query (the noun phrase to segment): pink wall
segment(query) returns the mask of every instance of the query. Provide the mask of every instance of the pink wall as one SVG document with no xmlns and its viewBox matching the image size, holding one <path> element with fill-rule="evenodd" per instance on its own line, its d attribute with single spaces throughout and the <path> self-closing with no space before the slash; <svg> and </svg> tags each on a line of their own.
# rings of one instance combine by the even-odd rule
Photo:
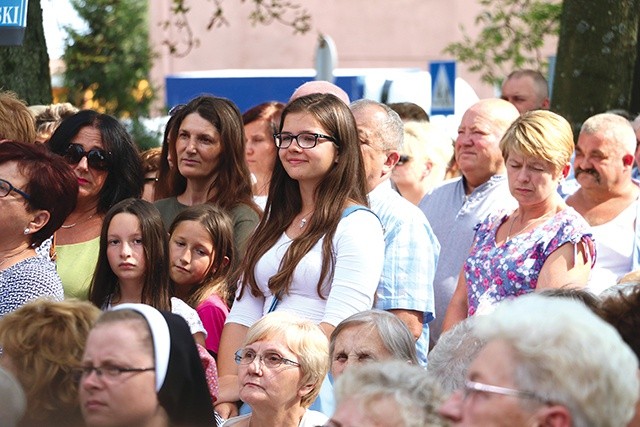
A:
<svg viewBox="0 0 640 427">
<path fill-rule="evenodd" d="M 201 0 L 186 0 L 192 9 L 188 18 L 201 44 L 184 58 L 171 57 L 160 41 L 168 35 L 175 39 L 181 36 L 175 31 L 171 33 L 162 31 L 158 23 L 169 16 L 170 0 L 150 0 L 150 27 L 152 44 L 158 55 L 151 77 L 157 85 L 162 85 L 165 75 L 177 72 L 235 68 L 313 68 L 318 32 L 328 34 L 335 41 L 338 53 L 338 68 L 361 68 L 416 67 L 427 70 L 429 60 L 454 59 L 442 53 L 443 48 L 450 42 L 463 39 L 458 26 L 464 25 L 468 33 L 475 34 L 474 20 L 480 9 L 478 2 L 469 0 L 295 0 L 304 5 L 312 15 L 312 30 L 304 35 L 293 35 L 291 29 L 276 23 L 252 27 L 248 20 L 252 1 L 227 0 L 222 2 L 231 25 L 206 31 L 206 27 L 211 14 L 213 2 Z M 458 63 L 457 75 L 468 81 L 481 98 L 493 96 L 493 88 L 480 82 L 478 75 L 469 72 L 463 64 Z M 554 55 L 556 40 L 551 38 L 545 51 L 546 55 Z"/>
</svg>

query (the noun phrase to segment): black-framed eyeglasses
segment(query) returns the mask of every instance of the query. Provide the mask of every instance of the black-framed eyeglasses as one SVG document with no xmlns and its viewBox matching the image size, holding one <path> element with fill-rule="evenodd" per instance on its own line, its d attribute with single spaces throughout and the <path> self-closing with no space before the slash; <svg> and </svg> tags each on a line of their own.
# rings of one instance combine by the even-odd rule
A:
<svg viewBox="0 0 640 427">
<path fill-rule="evenodd" d="M 100 367 L 88 366 L 80 367 L 73 371 L 77 380 L 83 379 L 89 376 L 93 372 L 95 372 L 98 378 L 111 380 L 119 377 L 125 373 L 140 373 L 150 371 L 154 371 L 156 367 L 142 368 L 129 368 L 114 366 L 104 366 Z"/>
<path fill-rule="evenodd" d="M 490 385 L 473 381 L 466 380 L 463 387 L 463 399 L 466 400 L 467 398 L 475 393 L 488 393 L 509 396 L 520 398 L 537 400 L 545 404 L 553 404 L 549 400 L 531 391 L 526 391 L 498 386 Z"/>
<path fill-rule="evenodd" d="M 28 201 L 30 199 L 30 195 L 26 193 L 12 185 L 9 181 L 2 179 L 0 179 L 0 197 L 5 197 L 12 191 L 13 191 L 19 194 Z"/>
<path fill-rule="evenodd" d="M 108 159 L 109 153 L 104 150 L 95 148 L 85 152 L 84 149 L 80 144 L 71 143 L 66 150 L 64 156 L 70 164 L 75 165 L 79 163 L 83 157 L 87 157 L 87 164 L 92 168 L 98 170 L 108 170 L 110 165 L 109 158 Z"/>
<path fill-rule="evenodd" d="M 327 135 L 317 133 L 303 132 L 296 135 L 287 132 L 277 133 L 273 135 L 276 146 L 280 149 L 287 149 L 293 142 L 295 140 L 298 146 L 303 149 L 310 149 L 316 146 L 319 139 L 329 140 L 337 146 L 338 145 L 335 138 Z"/>
<path fill-rule="evenodd" d="M 235 360 L 238 365 L 248 365 L 254 362 L 256 358 L 268 368 L 276 368 L 284 364 L 299 367 L 301 366 L 298 362 L 285 358 L 274 352 L 266 352 L 259 356 L 254 350 L 248 349 L 240 349 L 235 354 Z"/>
<path fill-rule="evenodd" d="M 412 157 L 408 155 L 400 155 L 396 165 L 401 166 L 408 162 L 412 159 Z"/>
</svg>

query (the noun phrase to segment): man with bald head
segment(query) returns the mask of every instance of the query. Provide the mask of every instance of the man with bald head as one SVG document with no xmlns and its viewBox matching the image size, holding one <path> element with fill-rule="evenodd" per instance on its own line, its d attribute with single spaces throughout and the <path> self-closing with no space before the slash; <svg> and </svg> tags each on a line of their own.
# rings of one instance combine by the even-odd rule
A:
<svg viewBox="0 0 640 427">
<path fill-rule="evenodd" d="M 502 209 L 515 209 L 516 203 L 510 194 L 506 177 L 504 161 L 499 147 L 499 143 L 506 130 L 519 115 L 518 110 L 509 102 L 499 99 L 487 99 L 478 101 L 463 114 L 454 148 L 455 159 L 462 173 L 462 177 L 447 181 L 425 196 L 419 205 L 429 221 L 441 246 L 440 256 L 435 275 L 434 284 L 436 319 L 431 324 L 431 340 L 432 346 L 439 336 L 445 313 L 457 284 L 458 276 L 472 244 L 476 225 L 480 222 L 491 212 Z"/>
<path fill-rule="evenodd" d="M 369 193 L 368 197 L 371 209 L 378 217 L 383 225 L 385 241 L 385 257 L 383 269 L 376 293 L 375 308 L 390 311 L 405 323 L 416 340 L 416 349 L 420 363 L 426 364 L 429 344 L 429 326 L 434 314 L 433 280 L 440 248 L 439 244 L 427 220 L 418 208 L 393 190 L 390 180 L 393 168 L 398 160 L 404 137 L 403 123 L 398 114 L 386 105 L 369 99 L 362 99 L 352 103 L 350 107 L 356 122 Z"/>
<path fill-rule="evenodd" d="M 306 95 L 319 93 L 322 94 L 332 94 L 342 100 L 345 104 L 349 105 L 350 101 L 348 94 L 343 89 L 336 85 L 327 81 L 316 80 L 307 82 L 298 87 L 291 96 L 289 102 L 293 100 Z"/>
<path fill-rule="evenodd" d="M 628 120 L 615 114 L 604 113 L 593 116 L 584 122 L 579 135 L 575 153 L 574 166 L 576 180 L 580 186 L 577 191 L 566 199 L 567 204 L 583 216 L 591 226 L 596 246 L 597 257 L 588 285 L 589 289 L 596 294 L 616 284 L 618 278 L 629 272 L 640 268 L 640 207 L 638 199 L 640 195 L 640 188 L 631 176 L 636 146 L 636 136 Z"/>
<path fill-rule="evenodd" d="M 501 98 L 513 104 L 521 114 L 527 111 L 539 109 L 548 109 L 550 104 L 548 87 L 548 83 L 542 74 L 534 70 L 526 69 L 512 72 L 505 80 L 502 87 L 502 94 Z"/>
</svg>

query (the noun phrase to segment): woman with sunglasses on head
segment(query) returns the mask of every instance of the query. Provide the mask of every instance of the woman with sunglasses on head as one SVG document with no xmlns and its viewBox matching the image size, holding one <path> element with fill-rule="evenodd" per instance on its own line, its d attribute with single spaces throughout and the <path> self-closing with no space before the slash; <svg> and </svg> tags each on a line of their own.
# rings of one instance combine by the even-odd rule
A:
<svg viewBox="0 0 640 427">
<path fill-rule="evenodd" d="M 175 113 L 169 137 L 169 145 L 170 157 L 175 167 L 171 169 L 171 185 L 172 197 L 157 201 L 156 205 L 160 211 L 167 231 L 179 212 L 190 206 L 207 203 L 214 203 L 229 213 L 233 221 L 234 229 L 234 242 L 237 262 L 243 257 L 248 239 L 260 219 L 261 210 L 253 201 L 250 173 L 244 158 L 245 152 L 245 138 L 242 119 L 237 107 L 230 100 L 207 95 L 196 97 Z M 232 270 L 239 265 L 234 262 Z"/>
<path fill-rule="evenodd" d="M 271 180 L 265 214 L 249 244 L 242 271 L 243 276 L 237 296 L 222 333 L 218 358 L 220 378 L 220 402 L 238 401 L 237 372 L 233 354 L 241 345 L 249 327 L 270 311 L 291 311 L 318 324 L 327 337 L 340 322 L 351 315 L 371 308 L 382 270 L 384 247 L 382 228 L 379 219 L 371 212 L 363 208 L 367 205 L 365 172 L 354 118 L 347 105 L 335 96 L 328 94 L 313 94 L 294 99 L 283 111 L 279 132 L 275 136 L 278 155 Z M 226 403 L 218 411 L 224 416 L 235 413 L 234 406 Z"/>
<path fill-rule="evenodd" d="M 143 185 L 143 173 L 139 153 L 132 139 L 122 124 L 114 117 L 89 110 L 83 110 L 64 120 L 52 135 L 48 145 L 53 152 L 62 155 L 73 168 L 79 188 L 76 207 L 55 235 L 55 246 L 57 270 L 63 284 L 66 296 L 87 299 L 89 288 L 98 257 L 100 234 L 103 218 L 108 209 L 116 203 L 130 197 L 140 197 Z"/>
<path fill-rule="evenodd" d="M 0 145 L 0 223 L 3 229 L 0 233 L 0 317 L 15 310 L 30 300 L 42 297 L 57 300 L 63 300 L 62 285 L 53 265 L 46 256 L 37 255 L 36 248 L 58 229 L 75 206 L 78 189 L 77 181 L 70 167 L 59 157 L 54 155 L 43 146 L 30 143 L 6 142 Z"/>
</svg>

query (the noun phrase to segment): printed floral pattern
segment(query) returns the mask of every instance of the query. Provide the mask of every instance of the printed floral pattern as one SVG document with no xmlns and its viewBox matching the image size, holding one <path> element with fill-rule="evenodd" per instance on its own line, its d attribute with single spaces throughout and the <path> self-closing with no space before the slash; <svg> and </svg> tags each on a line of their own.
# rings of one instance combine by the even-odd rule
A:
<svg viewBox="0 0 640 427">
<path fill-rule="evenodd" d="M 496 303 L 506 299 L 511 299 L 535 290 L 541 268 L 549 255 L 565 243 L 577 243 L 583 240 L 591 260 L 595 260 L 595 247 L 586 221 L 573 208 L 567 208 L 530 231 L 514 236 L 502 245 L 496 245 L 496 234 L 499 227 L 508 218 L 508 214 L 502 212 L 496 215 L 491 215 L 476 227 L 476 233 L 470 254 L 463 267 L 467 284 L 468 302 L 468 316 L 490 312 Z"/>
</svg>

